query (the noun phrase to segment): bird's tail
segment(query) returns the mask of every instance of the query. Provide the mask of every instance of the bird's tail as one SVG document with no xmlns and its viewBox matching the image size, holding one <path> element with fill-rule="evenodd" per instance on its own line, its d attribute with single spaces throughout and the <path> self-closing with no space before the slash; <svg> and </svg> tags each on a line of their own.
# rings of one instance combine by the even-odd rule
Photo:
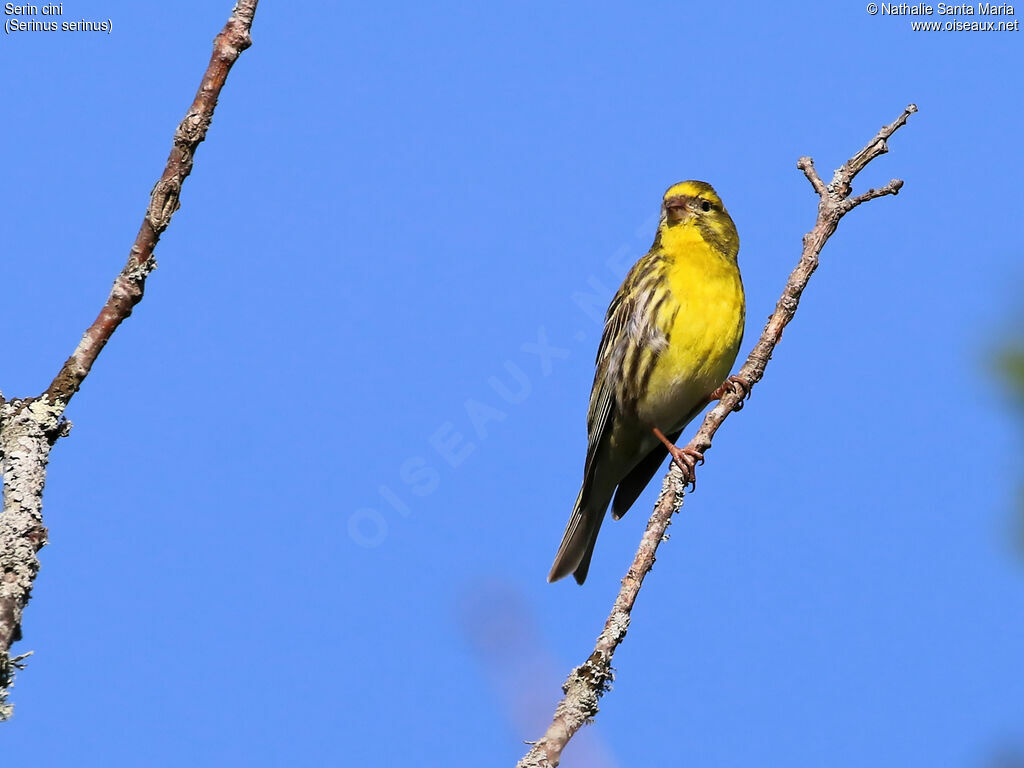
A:
<svg viewBox="0 0 1024 768">
<path fill-rule="evenodd" d="M 611 500 L 611 493 L 597 493 L 585 482 L 581 489 L 547 580 L 552 583 L 572 573 L 578 584 L 582 585 L 586 579 L 597 538 L 608 506 Z"/>
</svg>

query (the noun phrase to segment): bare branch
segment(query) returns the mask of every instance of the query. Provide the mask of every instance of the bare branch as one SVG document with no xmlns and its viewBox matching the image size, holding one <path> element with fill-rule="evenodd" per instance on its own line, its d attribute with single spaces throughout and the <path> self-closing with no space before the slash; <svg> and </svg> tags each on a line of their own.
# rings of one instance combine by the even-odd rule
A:
<svg viewBox="0 0 1024 768">
<path fill-rule="evenodd" d="M 844 200 L 843 204 L 846 212 L 866 201 L 887 195 L 896 195 L 903 186 L 903 180 L 894 179 L 882 187 L 877 189 L 872 188 L 858 196 Z"/>
<path fill-rule="evenodd" d="M 162 175 L 152 191 L 149 205 L 127 262 L 116 279 L 106 303 L 52 383 L 41 397 L 5 400 L 0 394 L 0 472 L 3 478 L 3 508 L 0 517 L 0 721 L 11 713 L 5 699 L 19 660 L 10 658 L 10 645 L 21 638 L 21 621 L 39 565 L 37 553 L 48 541 L 42 517 L 42 495 L 49 452 L 55 441 L 66 434 L 71 425 L 63 417 L 64 410 L 83 382 L 104 345 L 142 297 L 145 280 L 155 266 L 153 250 L 178 207 L 182 183 L 191 171 L 196 148 L 204 139 L 228 73 L 242 51 L 251 46 L 250 31 L 258 0 L 238 0 L 226 25 L 214 40 L 213 52 L 194 101 L 174 133 L 173 146 Z"/>
<path fill-rule="evenodd" d="M 910 104 L 896 120 L 889 124 L 883 126 L 872 140 L 861 150 L 837 170 L 833 183 L 840 180 L 849 185 L 858 174 L 875 158 L 888 152 L 887 140 L 901 127 L 905 125 L 910 115 L 919 111 L 916 105 Z"/>
<path fill-rule="evenodd" d="M 148 208 L 126 264 L 116 279 L 106 303 L 45 393 L 51 401 L 65 407 L 84 381 L 97 357 L 120 323 L 126 319 L 142 298 L 146 279 L 156 266 L 153 251 L 180 205 L 180 195 L 183 183 L 191 172 L 196 149 L 205 138 L 221 91 L 232 66 L 242 52 L 251 45 L 250 31 L 258 0 L 238 0 L 224 29 L 215 37 L 211 59 L 193 102 L 174 134 L 172 148 L 162 175 L 153 188 Z"/>
<path fill-rule="evenodd" d="M 817 193 L 821 196 L 827 195 L 826 186 L 819 176 L 811 158 L 805 156 L 798 159 L 797 167 L 803 171 Z"/>
<path fill-rule="evenodd" d="M 600 697 L 606 692 L 613 678 L 612 656 L 628 630 L 632 609 L 644 579 L 654 565 L 656 552 L 675 514 L 681 509 L 684 495 L 683 475 L 675 464 L 671 463 L 662 490 L 646 528 L 639 547 L 592 653 L 586 662 L 572 671 L 563 687 L 565 695 L 556 708 L 551 725 L 518 764 L 516 768 L 552 768 L 559 764 L 562 750 L 579 728 L 596 716 Z M 752 386 L 760 380 L 785 327 L 794 317 L 800 298 L 819 262 L 819 255 L 825 243 L 836 230 L 839 220 L 856 206 L 871 199 L 898 192 L 904 182 L 896 180 L 849 200 L 852 179 L 874 158 L 888 151 L 886 141 L 918 108 L 911 103 L 896 121 L 882 128 L 867 146 L 836 170 L 830 183 L 824 185 L 808 156 L 800 158 L 796 167 L 802 170 L 819 196 L 818 214 L 815 225 L 803 238 L 803 248 L 799 262 L 789 276 L 783 292 L 758 341 L 738 373 Z M 709 412 L 687 447 L 705 453 L 712 446 L 712 438 L 730 413 L 743 407 L 743 394 L 730 390 Z"/>
</svg>

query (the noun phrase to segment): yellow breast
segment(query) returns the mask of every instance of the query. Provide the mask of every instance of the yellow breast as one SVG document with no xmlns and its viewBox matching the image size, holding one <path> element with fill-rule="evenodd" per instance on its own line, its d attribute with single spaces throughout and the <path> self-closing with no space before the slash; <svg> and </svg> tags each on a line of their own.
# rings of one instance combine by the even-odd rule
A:
<svg viewBox="0 0 1024 768">
<path fill-rule="evenodd" d="M 652 374 L 647 393 L 640 405 L 641 412 L 663 430 L 680 429 L 692 414 L 729 375 L 739 349 L 744 328 L 745 302 L 740 273 L 735 259 L 714 249 L 702 238 L 697 227 L 677 227 L 663 233 L 661 247 L 668 260 L 667 280 L 672 299 L 662 307 L 658 324 L 667 336 L 667 345 L 661 352 Z"/>
</svg>

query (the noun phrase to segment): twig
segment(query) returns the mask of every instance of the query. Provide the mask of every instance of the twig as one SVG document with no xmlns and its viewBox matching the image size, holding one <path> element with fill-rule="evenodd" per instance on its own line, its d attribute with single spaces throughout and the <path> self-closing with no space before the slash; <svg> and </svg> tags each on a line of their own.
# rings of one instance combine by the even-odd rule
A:
<svg viewBox="0 0 1024 768">
<path fill-rule="evenodd" d="M 553 768 L 558 765 L 564 747 L 576 732 L 597 714 L 600 697 L 608 690 L 614 675 L 611 664 L 614 652 L 626 636 L 632 609 L 644 579 L 654 565 L 657 548 L 663 539 L 674 514 L 681 510 L 684 494 L 683 477 L 677 466 L 672 463 L 636 553 L 593 651 L 586 662 L 572 671 L 563 687 L 565 695 L 556 708 L 551 725 L 518 764 L 516 768 Z M 852 181 L 873 159 L 888 151 L 887 140 L 918 108 L 911 103 L 894 122 L 883 127 L 869 143 L 835 172 L 829 185 L 823 182 L 809 157 L 801 157 L 796 166 L 802 170 L 819 197 L 816 225 L 804 237 L 801 258 L 790 275 L 784 290 L 757 343 L 738 373 L 752 386 L 760 380 L 785 327 L 794 317 L 801 295 L 818 264 L 820 252 L 844 215 L 862 203 L 881 196 L 897 194 L 904 183 L 896 179 L 879 188 L 850 198 Z M 712 438 L 730 413 L 743 407 L 743 394 L 731 390 L 710 410 L 687 447 L 706 453 L 712 445 Z"/>
<path fill-rule="evenodd" d="M 145 280 L 156 266 L 153 251 L 178 207 L 182 184 L 192 169 L 195 150 L 204 139 L 228 73 L 242 51 L 251 45 L 250 32 L 258 0 L 238 0 L 227 23 L 214 40 L 213 52 L 194 101 L 174 133 L 173 145 L 164 170 L 152 192 L 149 205 L 129 256 L 99 314 L 45 392 L 40 397 L 4 400 L 0 395 L 0 471 L 3 477 L 3 510 L 0 516 L 0 720 L 10 713 L 5 699 L 16 667 L 9 654 L 12 643 L 20 639 L 22 615 L 39 569 L 38 552 L 48 542 L 42 516 L 42 495 L 49 452 L 56 440 L 68 433 L 70 425 L 63 417 L 66 407 L 83 382 L 106 342 L 143 296 Z"/>
</svg>

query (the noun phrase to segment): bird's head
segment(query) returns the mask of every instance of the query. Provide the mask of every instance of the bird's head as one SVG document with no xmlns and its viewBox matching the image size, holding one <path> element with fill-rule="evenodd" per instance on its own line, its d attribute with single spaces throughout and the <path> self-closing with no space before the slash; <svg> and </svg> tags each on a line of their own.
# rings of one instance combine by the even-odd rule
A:
<svg viewBox="0 0 1024 768">
<path fill-rule="evenodd" d="M 678 183 L 670 187 L 664 194 L 658 233 L 663 236 L 672 230 L 696 228 L 704 239 L 721 251 L 735 258 L 739 247 L 739 238 L 734 224 L 719 196 L 711 186 L 704 182 L 691 180 Z"/>
</svg>

